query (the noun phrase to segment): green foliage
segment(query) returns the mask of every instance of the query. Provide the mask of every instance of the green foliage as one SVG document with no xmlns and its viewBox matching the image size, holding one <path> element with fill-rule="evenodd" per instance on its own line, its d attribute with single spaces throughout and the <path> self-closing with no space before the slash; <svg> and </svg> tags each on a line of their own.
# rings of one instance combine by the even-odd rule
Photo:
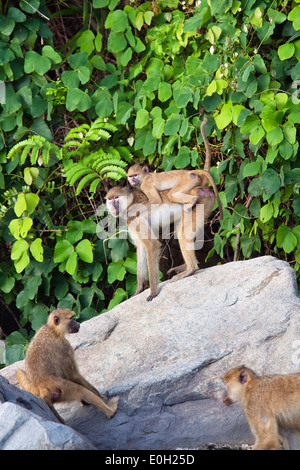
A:
<svg viewBox="0 0 300 470">
<path fill-rule="evenodd" d="M 108 238 L 104 244 L 96 229 L 99 218 L 95 207 L 103 202 L 102 190 L 108 183 L 124 179 L 130 161 L 147 161 L 159 169 L 202 167 L 204 159 L 204 147 L 199 129 L 204 114 L 207 118 L 206 131 L 212 146 L 213 164 L 211 172 L 219 188 L 225 217 L 220 227 L 216 227 L 214 245 L 209 255 L 217 254 L 227 259 L 246 259 L 259 254 L 270 254 L 286 260 L 298 273 L 300 264 L 300 172 L 299 167 L 300 81 L 300 1 L 272 0 L 189 1 L 120 2 L 116 0 L 96 0 L 84 2 L 82 10 L 67 0 L 62 11 L 46 0 L 31 0 L 31 3 L 9 1 L 0 5 L 0 81 L 5 82 L 5 99 L 0 86 L 0 235 L 4 251 L 0 265 L 0 296 L 8 306 L 14 302 L 21 313 L 21 329 L 7 338 L 8 363 L 21 358 L 33 332 L 45 321 L 49 309 L 60 305 L 74 309 L 81 322 L 121 302 L 135 291 L 136 257 L 129 240 Z M 66 16 L 74 15 L 74 27 L 65 44 L 57 34 L 56 19 L 63 23 Z"/>
</svg>

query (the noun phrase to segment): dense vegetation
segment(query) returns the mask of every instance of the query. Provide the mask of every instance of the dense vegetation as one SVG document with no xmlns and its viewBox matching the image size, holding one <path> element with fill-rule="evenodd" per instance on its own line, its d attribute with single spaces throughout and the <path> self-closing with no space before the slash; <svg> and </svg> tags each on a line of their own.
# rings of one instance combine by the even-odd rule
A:
<svg viewBox="0 0 300 470">
<path fill-rule="evenodd" d="M 219 188 L 225 217 L 214 238 L 214 247 L 209 254 L 232 259 L 245 259 L 263 254 L 271 254 L 287 261 L 297 272 L 300 264 L 300 174 L 298 137 L 300 120 L 300 0 L 188 0 L 146 1 L 88 0 L 63 1 L 31 0 L 18 2 L 9 0 L 0 4 L 0 224 L 1 250 L 0 275 L 0 301 L 17 320 L 19 329 L 6 337 L 6 360 L 8 364 L 24 357 L 24 350 L 35 330 L 45 322 L 50 308 L 62 306 L 74 309 L 81 322 L 127 299 L 135 290 L 136 257 L 134 248 L 125 238 L 104 240 L 96 229 L 104 214 L 97 212 L 106 190 L 117 181 L 123 183 L 128 165 L 132 162 L 147 162 L 154 168 L 167 170 L 202 166 L 204 157 L 200 126 L 204 114 L 208 119 L 208 133 L 213 152 L 212 174 Z"/>
</svg>

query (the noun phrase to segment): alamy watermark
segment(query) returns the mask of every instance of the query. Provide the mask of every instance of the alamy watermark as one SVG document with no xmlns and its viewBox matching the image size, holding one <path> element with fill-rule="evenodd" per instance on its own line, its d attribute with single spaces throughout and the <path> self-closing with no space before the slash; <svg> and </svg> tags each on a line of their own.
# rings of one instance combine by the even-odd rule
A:
<svg viewBox="0 0 300 470">
<path fill-rule="evenodd" d="M 2 340 L 0 340 L 0 364 L 4 364 L 6 363 L 5 350 L 6 345 L 4 341 Z"/>
<path fill-rule="evenodd" d="M 204 204 L 197 204 L 193 209 L 192 205 L 184 204 L 184 210 L 182 204 L 163 204 L 159 205 L 155 204 L 150 205 L 136 204 L 129 206 L 129 210 L 120 215 L 114 216 L 108 212 L 106 205 L 102 204 L 97 211 L 97 216 L 99 221 L 97 227 L 97 234 L 98 238 L 104 240 L 117 238 L 122 239 L 126 239 L 133 235 L 145 240 L 158 239 L 170 239 L 173 234 L 175 239 L 181 240 L 182 239 L 187 240 L 185 245 L 187 250 L 197 250 L 202 248 L 204 243 L 204 225 L 205 221 L 204 210 Z"/>
<path fill-rule="evenodd" d="M 300 102 L 300 80 L 296 80 L 292 83 L 291 90 L 295 89 L 294 93 L 293 91 L 292 94 L 292 100 L 293 104 L 299 104 Z"/>
<path fill-rule="evenodd" d="M 2 81 L 0 81 L 0 104 L 6 104 L 6 90 L 5 83 Z"/>
</svg>

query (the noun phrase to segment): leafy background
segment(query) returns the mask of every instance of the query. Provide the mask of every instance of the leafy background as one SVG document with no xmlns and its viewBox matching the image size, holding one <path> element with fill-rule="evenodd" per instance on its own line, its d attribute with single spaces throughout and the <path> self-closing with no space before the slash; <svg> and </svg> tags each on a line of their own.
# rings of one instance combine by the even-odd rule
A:
<svg viewBox="0 0 300 470">
<path fill-rule="evenodd" d="M 154 169 L 164 170 L 202 167 L 205 154 L 199 127 L 204 116 L 208 118 L 207 130 L 213 154 L 212 175 L 218 185 L 225 218 L 220 225 L 216 214 L 213 232 L 214 242 L 206 258 L 223 262 L 270 254 L 289 262 L 298 274 L 300 261 L 300 173 L 298 140 L 300 115 L 300 1 L 274 0 L 129 1 L 101 0 L 50 1 L 44 0 L 14 1 L 0 2 L 0 272 L 0 331 L 7 342 L 5 362 L 9 364 L 24 357 L 24 352 L 34 332 L 45 322 L 50 309 L 63 306 L 74 310 L 80 322 L 111 308 L 132 295 L 136 286 L 136 253 L 130 241 L 125 238 L 103 240 L 104 232 L 97 234 L 97 226 L 104 216 L 96 210 L 103 203 L 105 192 L 116 182 L 125 183 L 126 168 L 133 162 L 146 162 Z"/>
</svg>

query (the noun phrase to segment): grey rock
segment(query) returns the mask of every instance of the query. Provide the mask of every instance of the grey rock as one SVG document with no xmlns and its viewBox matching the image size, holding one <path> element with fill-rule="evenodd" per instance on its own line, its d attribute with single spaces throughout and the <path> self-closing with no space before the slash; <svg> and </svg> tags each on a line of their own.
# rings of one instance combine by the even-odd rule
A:
<svg viewBox="0 0 300 470">
<path fill-rule="evenodd" d="M 35 397 L 30 393 L 22 391 L 10 384 L 5 378 L 0 376 L 0 450 L 91 450 L 95 448 L 87 439 L 81 436 L 73 429 L 60 423 L 54 416 L 47 405 L 42 399 Z"/>
<path fill-rule="evenodd" d="M 79 404 L 64 404 L 57 406 L 59 412 L 71 427 L 87 438 L 97 449 L 154 449 L 199 448 L 208 443 L 236 445 L 253 443 L 253 439 L 242 410 L 237 404 L 226 408 L 219 400 L 223 387 L 221 378 L 229 368 L 244 364 L 262 374 L 299 372 L 300 350 L 300 301 L 298 297 L 295 273 L 286 262 L 267 256 L 200 270 L 191 277 L 175 282 L 166 282 L 161 285 L 161 294 L 151 302 L 146 302 L 147 291 L 119 305 L 112 310 L 83 323 L 79 333 L 68 338 L 75 349 L 75 355 L 82 373 L 100 392 L 108 397 L 120 395 L 119 409 L 111 421 L 93 407 L 83 407 Z M 15 370 L 24 364 L 18 363 L 3 369 L 0 373 L 8 378 L 12 383 L 16 383 Z"/>
</svg>

